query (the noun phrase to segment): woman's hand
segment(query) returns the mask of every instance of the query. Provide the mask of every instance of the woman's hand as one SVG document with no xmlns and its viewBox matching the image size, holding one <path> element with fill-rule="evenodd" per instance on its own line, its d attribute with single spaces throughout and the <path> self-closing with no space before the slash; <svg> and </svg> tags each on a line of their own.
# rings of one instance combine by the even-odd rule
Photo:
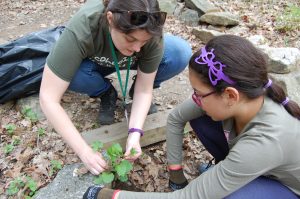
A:
<svg viewBox="0 0 300 199">
<path fill-rule="evenodd" d="M 125 155 L 125 159 L 130 160 L 128 161 L 133 161 L 137 159 L 142 153 L 142 151 L 140 145 L 140 133 L 136 132 L 132 132 L 134 133 L 130 133 L 127 139 L 126 150 Z M 133 149 L 135 152 L 133 155 L 131 152 Z"/>
<path fill-rule="evenodd" d="M 80 158 L 88 170 L 94 175 L 98 175 L 102 172 L 107 169 L 107 165 L 101 154 L 92 150 L 91 147 L 87 146 L 86 148 L 82 150 L 82 153 L 78 154 Z"/>
</svg>

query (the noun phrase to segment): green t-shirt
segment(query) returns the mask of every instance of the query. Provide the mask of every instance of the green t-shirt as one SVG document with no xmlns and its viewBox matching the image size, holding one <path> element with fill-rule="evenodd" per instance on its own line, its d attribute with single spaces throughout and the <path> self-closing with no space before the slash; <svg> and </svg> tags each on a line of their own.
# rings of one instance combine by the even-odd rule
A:
<svg viewBox="0 0 300 199">
<path fill-rule="evenodd" d="M 46 61 L 51 70 L 58 76 L 64 80 L 70 82 L 78 69 L 83 59 L 89 58 L 91 60 L 104 67 L 114 67 L 114 62 L 111 53 L 108 37 L 108 25 L 102 22 L 101 18 L 104 17 L 103 12 L 105 8 L 101 0 L 88 0 L 69 22 L 65 29 L 49 54 Z M 153 37 L 150 41 L 145 44 L 138 53 L 133 54 L 131 67 L 137 64 L 140 70 L 145 73 L 151 73 L 157 70 L 163 54 L 163 39 L 161 38 Z M 128 58 L 117 51 L 116 52 L 120 69 L 126 68 Z"/>
</svg>

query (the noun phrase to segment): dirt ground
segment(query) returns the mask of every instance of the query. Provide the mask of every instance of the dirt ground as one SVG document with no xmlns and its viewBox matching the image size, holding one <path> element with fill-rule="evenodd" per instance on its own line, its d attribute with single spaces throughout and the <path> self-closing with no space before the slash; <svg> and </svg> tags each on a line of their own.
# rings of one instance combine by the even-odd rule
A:
<svg viewBox="0 0 300 199">
<path fill-rule="evenodd" d="M 6 191 L 12 180 L 24 175 L 30 176 L 37 181 L 39 188 L 49 184 L 55 175 L 50 176 L 51 160 L 59 160 L 63 165 L 80 161 L 54 131 L 46 121 L 36 122 L 28 121 L 15 107 L 14 101 L 0 106 L 0 132 L 1 136 L 0 151 L 0 197 L 7 198 Z M 13 40 L 32 32 L 65 24 L 84 2 L 83 0 L 0 0 L 1 9 L 0 16 L 0 43 Z M 221 8 L 239 15 L 241 20 L 241 24 L 249 30 L 241 36 L 247 36 L 259 34 L 265 36 L 269 45 L 276 47 L 299 47 L 299 31 L 276 31 L 275 17 L 283 13 L 287 5 L 286 1 L 260 1 L 218 0 L 213 3 Z M 131 183 L 142 190 L 149 191 L 171 191 L 167 188 L 168 176 L 166 170 L 165 141 L 144 149 L 145 155 L 135 164 L 134 171 L 130 177 Z M 99 127 L 97 120 L 97 116 L 99 108 L 99 99 L 92 99 L 84 95 L 68 92 L 63 97 L 62 103 L 79 131 L 84 131 Z M 161 88 L 154 91 L 154 101 L 158 106 L 160 110 L 171 109 L 191 95 L 192 90 L 190 86 L 186 69 L 184 72 L 163 84 Z M 199 162 L 207 162 L 211 157 L 203 148 L 201 144 L 192 134 L 188 134 L 184 140 L 185 160 L 185 172 L 189 180 L 195 178 L 198 174 L 196 169 Z M 182 37 L 190 42 L 194 51 L 204 44 L 191 34 L 191 27 L 187 27 L 170 15 L 166 21 L 165 31 Z M 9 155 L 5 154 L 4 149 L 7 143 L 11 143 L 14 138 L 22 140 Z M 15 124 L 17 128 L 13 136 L 7 136 L 6 124 Z M 116 114 L 117 121 L 123 121 L 123 113 L 119 110 Z M 39 128 L 45 129 L 45 135 L 36 136 Z M 116 75 L 110 75 L 119 91 Z M 299 0 L 290 0 L 289 2 L 299 6 Z M 208 26 L 202 23 L 202 27 Z"/>
</svg>

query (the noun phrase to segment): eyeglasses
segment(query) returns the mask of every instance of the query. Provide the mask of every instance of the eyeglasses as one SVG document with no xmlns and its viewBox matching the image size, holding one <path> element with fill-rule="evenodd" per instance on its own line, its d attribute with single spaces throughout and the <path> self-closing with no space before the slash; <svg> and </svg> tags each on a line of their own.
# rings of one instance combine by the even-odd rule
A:
<svg viewBox="0 0 300 199">
<path fill-rule="evenodd" d="M 150 17 L 154 19 L 153 21 L 156 25 L 161 26 L 165 23 L 166 18 L 167 14 L 168 13 L 160 11 L 154 12 L 138 11 L 134 11 L 116 10 L 110 11 L 114 13 L 119 13 L 128 15 L 128 17 L 130 21 L 131 24 L 137 26 L 141 25 L 147 22 L 147 21 Z"/>
<path fill-rule="evenodd" d="M 192 98 L 195 103 L 199 106 L 202 106 L 202 102 L 201 102 L 203 98 L 208 97 L 208 96 L 213 94 L 217 92 L 216 91 L 212 91 L 206 94 L 202 95 L 197 94 L 195 90 L 194 91 L 193 95 L 192 93 Z"/>
</svg>

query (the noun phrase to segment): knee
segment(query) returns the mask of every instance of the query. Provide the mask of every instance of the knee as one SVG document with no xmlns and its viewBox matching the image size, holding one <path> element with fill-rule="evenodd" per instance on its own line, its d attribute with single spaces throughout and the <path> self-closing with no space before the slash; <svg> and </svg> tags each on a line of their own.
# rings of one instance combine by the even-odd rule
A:
<svg viewBox="0 0 300 199">
<path fill-rule="evenodd" d="M 191 45 L 185 40 L 180 37 L 168 34 L 164 36 L 165 48 L 164 56 L 167 62 L 168 62 L 173 65 L 172 66 L 177 68 L 181 71 L 187 66 L 192 53 Z"/>
</svg>

